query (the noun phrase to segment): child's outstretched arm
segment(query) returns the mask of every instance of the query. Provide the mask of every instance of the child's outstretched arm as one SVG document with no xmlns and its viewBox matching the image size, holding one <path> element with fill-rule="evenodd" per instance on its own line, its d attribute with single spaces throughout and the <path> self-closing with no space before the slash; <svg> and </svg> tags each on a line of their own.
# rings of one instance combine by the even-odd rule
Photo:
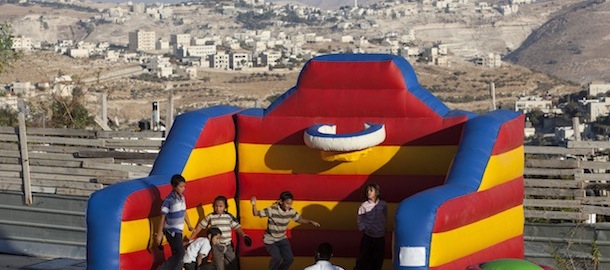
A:
<svg viewBox="0 0 610 270">
<path fill-rule="evenodd" d="M 156 233 L 154 233 L 155 239 L 154 237 L 156 245 L 160 245 L 162 244 L 163 234 L 163 229 L 165 222 L 166 215 L 165 214 L 161 214 L 160 222 Z"/>
<path fill-rule="evenodd" d="M 248 236 L 243 230 L 241 227 L 239 228 L 238 228 L 235 230 L 238 235 L 242 237 L 244 237 Z"/>
<path fill-rule="evenodd" d="M 320 224 L 319 223 L 315 221 L 302 218 L 301 218 L 296 222 L 303 224 L 311 224 L 317 227 L 320 227 Z"/>
<path fill-rule="evenodd" d="M 252 205 L 252 214 L 255 216 L 259 216 L 259 211 L 257 209 L 256 204 L 257 200 L 255 196 L 252 196 L 250 200 L 250 201 Z"/>
<path fill-rule="evenodd" d="M 187 227 L 189 231 L 193 231 L 193 227 L 192 227 L 190 222 L 189 217 L 186 211 L 185 210 L 184 217 L 185 222 L 187 225 Z"/>
<path fill-rule="evenodd" d="M 193 240 L 197 238 L 197 236 L 200 232 L 203 228 L 204 229 L 201 225 L 202 224 L 198 224 L 195 229 L 189 237 L 189 240 Z"/>
</svg>

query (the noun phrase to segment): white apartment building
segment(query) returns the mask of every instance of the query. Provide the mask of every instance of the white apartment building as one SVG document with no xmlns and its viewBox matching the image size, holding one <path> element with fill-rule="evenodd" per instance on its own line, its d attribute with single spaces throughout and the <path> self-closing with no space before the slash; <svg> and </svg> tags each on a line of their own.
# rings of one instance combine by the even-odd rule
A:
<svg viewBox="0 0 610 270">
<path fill-rule="evenodd" d="M 258 30 L 255 35 L 257 39 L 263 41 L 271 39 L 271 31 L 267 30 Z"/>
<path fill-rule="evenodd" d="M 419 56 L 419 48 L 415 47 L 413 47 L 405 46 L 400 49 L 400 55 L 406 58 L 415 58 Z"/>
<path fill-rule="evenodd" d="M 245 53 L 230 53 L 229 56 L 229 68 L 233 70 L 240 70 L 244 68 L 252 67 L 252 62 L 249 58 L 249 54 Z"/>
<path fill-rule="evenodd" d="M 610 83 L 603 82 L 599 81 L 594 81 L 589 84 L 588 93 L 588 95 L 592 96 L 596 96 L 599 94 L 604 94 L 609 91 L 610 91 Z"/>
<path fill-rule="evenodd" d="M 134 3 L 131 8 L 131 11 L 134 13 L 140 13 L 140 14 L 145 12 L 146 6 L 144 3 Z"/>
<path fill-rule="evenodd" d="M 211 55 L 212 55 L 216 54 L 217 50 L 215 45 L 202 45 L 198 46 L 190 46 L 178 47 L 176 50 L 175 56 L 178 58 L 189 57 L 194 57 L 192 56 L 200 57 L 204 59 Z"/>
<path fill-rule="evenodd" d="M 595 121 L 598 117 L 602 117 L 608 115 L 610 112 L 610 99 L 604 98 L 600 99 L 602 100 L 588 100 L 591 101 L 586 104 L 587 110 L 589 113 L 590 117 L 589 121 Z"/>
<path fill-rule="evenodd" d="M 181 46 L 184 47 L 190 46 L 191 44 L 191 35 L 189 34 L 173 34 L 171 35 L 170 36 L 170 46 L 171 46 L 175 49 Z"/>
<path fill-rule="evenodd" d="M 29 82 L 12 82 L 10 86 L 10 91 L 14 94 L 23 96 L 24 97 L 31 96 L 35 93 L 32 91 L 36 88 Z"/>
<path fill-rule="evenodd" d="M 173 73 L 172 65 L 169 58 L 160 56 L 155 56 L 149 58 L 146 65 L 147 69 L 158 77 L 162 78 L 166 77 L 170 77 Z"/>
<path fill-rule="evenodd" d="M 263 52 L 261 55 L 261 59 L 262 65 L 267 66 L 274 66 L 278 64 L 278 60 L 281 58 L 282 54 L 279 52 L 274 52 L 276 51 L 270 52 L 272 51 L 266 51 L 268 52 Z"/>
<path fill-rule="evenodd" d="M 163 51 L 169 51 L 171 47 L 170 46 L 170 42 L 166 40 L 162 39 L 158 39 L 156 43 L 156 50 Z"/>
<path fill-rule="evenodd" d="M 6 108 L 14 111 L 18 111 L 19 109 L 19 100 L 17 96 L 3 96 L 5 97 L 0 97 L 0 108 Z"/>
<path fill-rule="evenodd" d="M 28 51 L 32 49 L 32 42 L 31 38 L 22 36 L 18 36 L 20 37 L 13 37 L 11 38 L 12 44 L 11 49 L 16 50 Z"/>
<path fill-rule="evenodd" d="M 147 31 L 137 30 L 134 32 L 129 32 L 129 51 L 135 52 L 140 51 L 154 51 L 156 48 L 156 33 L 153 31 Z"/>
<path fill-rule="evenodd" d="M 260 41 L 256 41 L 251 44 L 252 47 L 254 52 L 260 52 L 265 50 L 269 47 L 268 46 L 267 42 Z"/>
<path fill-rule="evenodd" d="M 208 58 L 210 63 L 209 66 L 210 68 L 219 69 L 225 69 L 225 70 L 229 68 L 229 55 L 223 52 L 220 52 Z"/>
<path fill-rule="evenodd" d="M 490 53 L 480 57 L 479 57 L 475 60 L 475 64 L 477 64 L 486 67 L 494 68 L 501 67 L 502 64 L 501 55 L 492 53 Z"/>
<path fill-rule="evenodd" d="M 530 4 L 534 2 L 536 2 L 536 0 L 510 0 L 509 2 L 512 4 Z"/>
<path fill-rule="evenodd" d="M 553 111 L 552 100 L 546 100 L 541 97 L 537 96 L 524 96 L 519 98 L 515 103 L 515 111 L 519 111 L 525 114 L 535 109 L 537 109 L 545 113 L 550 113 Z"/>
<path fill-rule="evenodd" d="M 54 81 L 53 82 L 53 87 L 51 90 L 52 93 L 63 97 L 68 97 L 72 95 L 72 92 L 74 88 L 74 86 L 72 78 L 68 75 L 62 75 L 64 76 L 55 77 Z"/>
<path fill-rule="evenodd" d="M 176 70 L 176 74 L 177 76 L 186 77 L 192 79 L 196 78 L 197 76 L 197 68 L 192 66 L 191 67 L 179 66 Z"/>
<path fill-rule="evenodd" d="M 340 41 L 343 43 L 353 43 L 354 41 L 354 37 L 350 35 L 344 35 L 346 36 L 341 36 Z"/>
<path fill-rule="evenodd" d="M 85 48 L 72 48 L 68 50 L 68 55 L 73 58 L 88 58 L 90 53 L 90 50 Z"/>
</svg>

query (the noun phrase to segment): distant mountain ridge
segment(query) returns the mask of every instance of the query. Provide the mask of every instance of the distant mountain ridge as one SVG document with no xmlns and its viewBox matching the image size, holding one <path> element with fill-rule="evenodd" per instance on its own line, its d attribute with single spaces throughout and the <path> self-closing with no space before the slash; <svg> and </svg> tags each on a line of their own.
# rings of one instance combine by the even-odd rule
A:
<svg viewBox="0 0 610 270">
<path fill-rule="evenodd" d="M 602 0 L 588 0 L 573 5 L 561 11 L 549 21 L 533 32 L 523 43 L 520 47 L 506 56 L 505 60 L 536 70 L 578 83 L 585 84 L 595 80 L 602 80 L 610 82 L 610 2 Z"/>
</svg>

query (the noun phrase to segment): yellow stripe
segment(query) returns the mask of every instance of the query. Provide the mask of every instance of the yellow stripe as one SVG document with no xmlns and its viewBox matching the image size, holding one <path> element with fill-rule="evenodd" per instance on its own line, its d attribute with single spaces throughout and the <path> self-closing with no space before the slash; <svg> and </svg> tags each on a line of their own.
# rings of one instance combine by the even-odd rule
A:
<svg viewBox="0 0 610 270">
<path fill-rule="evenodd" d="M 224 144 L 209 147 L 193 149 L 183 170 L 182 175 L 188 180 L 198 179 L 209 176 L 216 175 L 232 171 L 234 171 L 236 160 L 236 154 L 234 142 L 229 142 Z"/>
<path fill-rule="evenodd" d="M 155 246 L 154 242 L 153 233 L 156 232 L 159 225 L 160 217 L 158 216 L 136 220 L 126 221 L 121 221 L 120 240 L 120 254 L 129 253 L 147 249 L 147 248 Z M 186 213 L 188 214 L 190 222 L 193 227 L 199 223 L 206 215 L 213 212 L 212 204 L 208 204 L 198 207 L 187 209 Z M 236 214 L 236 204 L 234 199 L 229 199 L 229 212 L 234 215 Z M 185 223 L 183 230 L 184 236 L 190 236 L 191 233 Z"/>
<path fill-rule="evenodd" d="M 320 229 L 329 230 L 358 230 L 356 221 L 357 217 L 357 211 L 361 203 L 353 202 L 339 202 L 317 201 L 294 201 L 292 206 L 303 218 L 313 220 L 319 222 L 321 226 Z M 252 215 L 252 205 L 247 200 L 240 200 L 240 213 L 242 213 L 240 221 L 243 229 L 256 229 L 263 230 L 267 228 L 267 218 L 262 218 Z M 390 231 L 393 229 L 394 221 L 394 214 L 398 204 L 394 203 L 388 203 L 388 211 L 387 230 Z M 269 200 L 257 200 L 257 208 L 259 211 L 272 205 L 275 201 Z M 293 222 L 289 222 L 288 230 L 300 225 L 299 223 Z M 316 227 L 309 225 L 303 225 L 302 229 L 316 229 Z"/>
<path fill-rule="evenodd" d="M 251 256 L 253 257 L 241 257 L 240 259 L 241 269 L 246 270 L 253 270 L 268 269 L 270 257 L 256 256 L 257 257 Z M 311 256 L 302 256 L 294 257 L 294 261 L 290 268 L 291 269 L 302 269 L 315 263 L 314 259 L 315 253 L 314 249 Z M 331 257 L 331 263 L 335 265 L 340 266 L 345 269 L 352 269 L 355 265 L 356 258 L 336 257 Z M 387 259 L 384 260 L 382 270 L 392 270 L 392 260 Z M 320 239 L 320 243 L 324 242 Z"/>
<path fill-rule="evenodd" d="M 450 231 L 432 234 L 430 257 L 430 267 L 436 267 L 453 261 L 482 250 L 501 242 L 523 234 L 524 222 L 524 216 L 522 204 L 495 215 Z"/>
<path fill-rule="evenodd" d="M 303 145 L 282 145 L 250 144 L 242 143 L 237 145 L 240 158 L 239 171 L 243 173 L 267 173 L 288 174 L 292 173 L 370 175 L 445 175 L 456 152 L 457 146 L 375 146 L 368 154 L 353 162 L 328 162 L 323 160 L 321 151 L 315 150 Z"/>
<path fill-rule="evenodd" d="M 524 148 L 522 146 L 501 154 L 491 156 L 488 164 L 485 170 L 481 184 L 478 191 L 483 191 L 503 183 L 507 182 L 523 175 L 524 169 Z"/>
</svg>

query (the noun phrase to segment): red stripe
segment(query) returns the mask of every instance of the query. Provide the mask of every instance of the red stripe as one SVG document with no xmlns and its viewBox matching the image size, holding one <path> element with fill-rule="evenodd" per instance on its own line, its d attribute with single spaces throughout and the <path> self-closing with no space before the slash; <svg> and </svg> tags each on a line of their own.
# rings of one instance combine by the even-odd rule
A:
<svg viewBox="0 0 610 270">
<path fill-rule="evenodd" d="M 235 140 L 235 123 L 233 119 L 233 114 L 229 114 L 207 119 L 205 124 L 194 147 L 197 148 L 213 146 L 231 142 Z"/>
<path fill-rule="evenodd" d="M 493 148 L 492 153 L 494 155 L 503 153 L 516 148 L 523 145 L 524 131 L 524 115 L 520 115 L 520 116 L 503 124 L 500 131 Z"/>
<path fill-rule="evenodd" d="M 292 250 L 295 256 L 309 256 L 313 257 L 319 244 L 323 242 L 329 242 L 333 247 L 333 256 L 338 257 L 357 257 L 359 253 L 359 249 L 362 235 L 359 231 L 343 231 L 318 229 L 304 230 L 294 229 L 288 231 L 288 237 L 291 244 Z M 264 247 L 263 238 L 264 230 L 243 230 L 252 238 L 252 247 L 246 247 L 240 240 L 240 255 L 245 257 L 250 256 L 270 256 Z M 391 238 L 392 232 L 387 232 L 385 238 L 385 258 L 390 260 L 392 255 Z M 312 225 L 303 225 L 307 227 Z"/>
<path fill-rule="evenodd" d="M 237 124 L 239 129 L 238 138 L 239 143 L 279 144 L 298 145 L 303 145 L 303 134 L 308 127 L 314 124 L 336 124 L 338 134 L 352 133 L 362 130 L 365 122 L 378 123 L 384 124 L 386 129 L 386 140 L 380 145 L 458 145 L 461 137 L 463 126 L 466 117 L 456 117 L 444 119 L 432 118 L 397 118 L 375 117 L 351 117 L 347 118 L 331 117 L 315 117 L 311 118 L 297 117 L 259 117 L 244 115 L 237 115 Z"/>
<path fill-rule="evenodd" d="M 158 249 L 156 246 L 151 248 L 148 250 L 143 250 L 124 254 L 120 254 L 119 259 L 119 269 L 131 270 L 132 269 L 157 269 L 171 254 L 171 249 L 168 244 L 163 246 L 163 250 Z"/>
<path fill-rule="evenodd" d="M 298 174 L 294 175 L 253 173 L 239 173 L 240 198 L 246 199 L 257 195 L 257 199 L 268 200 L 277 200 L 280 193 L 286 190 L 291 190 L 296 200 L 311 201 L 346 201 L 359 202 L 364 200 L 363 188 L 366 184 L 374 182 L 380 185 L 382 193 L 381 197 L 388 202 L 397 203 L 410 196 L 421 191 L 444 184 L 444 176 L 397 176 L 375 175 L 318 175 Z"/>
<path fill-rule="evenodd" d="M 236 189 L 235 176 L 234 171 L 222 174 L 208 177 L 187 182 L 186 188 L 184 194 L 186 198 L 187 208 L 191 208 L 196 207 L 202 204 L 207 204 L 212 203 L 214 198 L 219 195 L 223 195 L 229 198 L 233 198 L 236 193 Z M 122 220 L 125 221 L 141 219 L 159 215 L 162 201 L 172 190 L 170 183 L 156 188 L 152 187 L 147 189 L 140 190 L 133 193 L 126 199 L 124 204 Z"/>
<path fill-rule="evenodd" d="M 450 200 L 441 205 L 437 211 L 433 232 L 440 232 L 447 231 L 467 225 L 522 204 L 524 195 L 524 187 L 523 178 L 520 177 L 487 190 L 466 195 Z M 469 207 L 464 208 L 465 204 Z"/>
<path fill-rule="evenodd" d="M 446 270 L 465 269 L 469 266 L 497 259 L 506 258 L 511 258 L 524 259 L 524 244 L 523 235 L 521 235 L 502 242 L 480 251 L 445 264 L 435 267 L 430 267 L 430 270 Z"/>
<path fill-rule="evenodd" d="M 297 87 L 298 89 L 285 99 L 282 104 L 269 112 L 269 116 L 296 116 L 313 117 L 328 116 L 347 117 L 374 116 L 397 117 L 440 117 L 423 102 L 407 91 L 403 73 L 392 61 L 374 62 L 334 62 L 310 61 L 301 73 Z"/>
</svg>

